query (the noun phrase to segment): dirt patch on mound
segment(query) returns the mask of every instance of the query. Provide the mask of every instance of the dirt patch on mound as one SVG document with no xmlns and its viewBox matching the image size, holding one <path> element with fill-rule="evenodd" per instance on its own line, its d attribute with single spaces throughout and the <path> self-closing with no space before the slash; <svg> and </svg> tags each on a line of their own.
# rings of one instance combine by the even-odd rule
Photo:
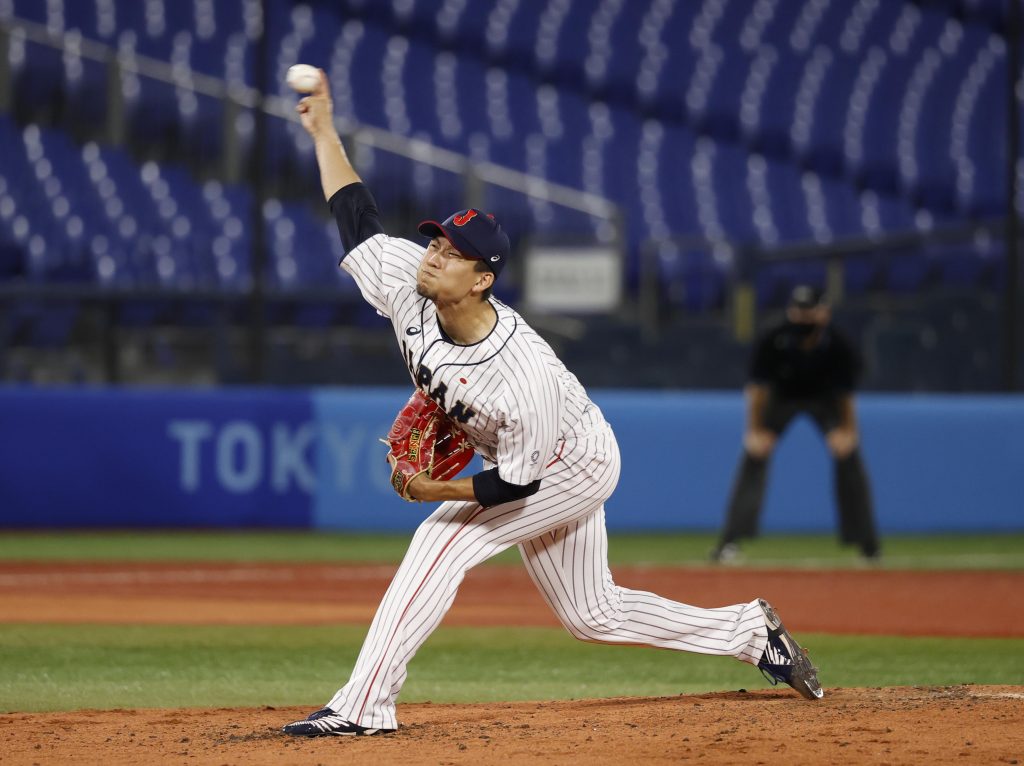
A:
<svg viewBox="0 0 1024 766">
<path fill-rule="evenodd" d="M 399 706 L 402 726 L 396 734 L 365 738 L 295 739 L 282 734 L 279 727 L 310 712 L 299 708 L 134 710 L 0 715 L 5 737 L 2 764 L 99 763 L 131 766 L 170 763 L 207 764 L 382 764 L 556 764 L 673 763 L 691 760 L 719 764 L 856 764 L 939 763 L 1016 764 L 1024 751 L 1024 687 L 961 686 L 941 688 L 828 689 L 823 702 L 807 702 L 786 691 L 720 693 L 677 697 L 460 705 L 411 704 Z"/>
</svg>

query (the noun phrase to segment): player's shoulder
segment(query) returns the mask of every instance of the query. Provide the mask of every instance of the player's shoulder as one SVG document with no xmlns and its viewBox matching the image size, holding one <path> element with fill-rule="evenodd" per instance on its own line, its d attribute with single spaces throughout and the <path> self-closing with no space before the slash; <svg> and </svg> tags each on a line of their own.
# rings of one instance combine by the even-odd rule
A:
<svg viewBox="0 0 1024 766">
<path fill-rule="evenodd" d="M 392 252 L 404 256 L 420 259 L 424 250 L 423 246 L 405 238 L 382 233 L 374 236 L 379 239 L 379 247 L 383 248 L 386 252 Z"/>
<path fill-rule="evenodd" d="M 372 253 L 379 256 L 388 253 L 394 253 L 414 256 L 418 258 L 423 253 L 423 247 L 405 238 L 392 236 L 381 232 L 373 235 L 360 242 L 356 247 L 352 248 L 352 252 Z"/>
<path fill-rule="evenodd" d="M 840 354 L 851 357 L 859 357 L 860 351 L 856 342 L 851 336 L 841 329 L 830 323 L 829 328 L 829 335 L 834 353 Z"/>
<path fill-rule="evenodd" d="M 832 321 L 828 326 L 828 330 L 830 335 L 834 341 L 842 345 L 851 346 L 853 345 L 851 338 L 843 329 L 839 327 Z"/>
<path fill-rule="evenodd" d="M 549 376 L 557 376 L 561 363 L 551 346 L 517 311 L 495 299 L 491 299 L 499 315 L 499 320 L 505 332 L 504 348 L 500 357 L 508 369 L 519 370 L 516 374 L 521 380 L 525 377 L 542 378 Z"/>
<path fill-rule="evenodd" d="M 755 343 L 756 348 L 770 349 L 776 346 L 777 341 L 787 333 L 788 325 L 785 321 L 779 321 L 769 326 L 756 336 Z"/>
<path fill-rule="evenodd" d="M 540 338 L 537 333 L 515 309 L 493 296 L 490 301 L 497 314 L 499 325 L 502 329 L 507 345 L 519 348 L 529 345 L 535 338 Z"/>
</svg>

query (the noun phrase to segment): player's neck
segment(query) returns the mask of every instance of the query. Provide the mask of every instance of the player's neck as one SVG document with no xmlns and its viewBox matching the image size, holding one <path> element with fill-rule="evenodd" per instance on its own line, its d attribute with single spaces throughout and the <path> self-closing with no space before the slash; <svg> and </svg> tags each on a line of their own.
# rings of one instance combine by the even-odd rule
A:
<svg viewBox="0 0 1024 766">
<path fill-rule="evenodd" d="M 438 318 L 442 328 L 451 340 L 460 345 L 470 345 L 483 340 L 492 330 L 497 321 L 497 314 L 490 301 L 482 301 L 473 295 L 453 304 L 436 304 Z"/>
</svg>

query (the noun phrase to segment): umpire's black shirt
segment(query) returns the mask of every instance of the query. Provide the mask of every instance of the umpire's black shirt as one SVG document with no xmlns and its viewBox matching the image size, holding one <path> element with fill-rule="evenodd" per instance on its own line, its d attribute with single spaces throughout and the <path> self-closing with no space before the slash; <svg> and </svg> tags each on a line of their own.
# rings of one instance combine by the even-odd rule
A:
<svg viewBox="0 0 1024 766">
<path fill-rule="evenodd" d="M 849 341 L 831 325 L 826 326 L 816 344 L 811 349 L 803 349 L 802 344 L 807 336 L 805 326 L 796 325 L 787 321 L 765 333 L 756 343 L 750 370 L 750 382 L 767 386 L 779 398 L 794 399 L 814 398 L 852 392 L 860 371 L 859 355 Z"/>
</svg>

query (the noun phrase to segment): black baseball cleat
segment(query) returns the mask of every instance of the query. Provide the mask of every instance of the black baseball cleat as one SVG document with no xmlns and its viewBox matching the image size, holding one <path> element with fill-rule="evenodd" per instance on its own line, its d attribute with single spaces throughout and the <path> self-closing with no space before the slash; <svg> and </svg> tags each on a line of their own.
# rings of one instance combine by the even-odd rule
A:
<svg viewBox="0 0 1024 766">
<path fill-rule="evenodd" d="M 346 720 L 329 708 L 325 707 L 313 713 L 305 719 L 291 723 L 283 727 L 282 731 L 289 735 L 311 737 L 331 735 L 340 736 L 367 736 L 379 734 L 392 733 L 395 729 L 382 729 L 365 727 Z"/>
<path fill-rule="evenodd" d="M 738 545 L 732 542 L 727 542 L 716 545 L 709 554 L 709 559 L 711 563 L 722 564 L 738 564 L 742 562 L 743 558 L 743 554 Z"/>
<path fill-rule="evenodd" d="M 757 666 L 772 685 L 776 685 L 780 682 L 786 683 L 807 699 L 814 700 L 823 698 L 824 694 L 817 677 L 817 670 L 810 661 L 805 650 L 799 646 L 786 629 L 772 606 L 762 598 L 758 602 L 764 614 L 768 632 L 768 642 L 763 655 Z"/>
</svg>

